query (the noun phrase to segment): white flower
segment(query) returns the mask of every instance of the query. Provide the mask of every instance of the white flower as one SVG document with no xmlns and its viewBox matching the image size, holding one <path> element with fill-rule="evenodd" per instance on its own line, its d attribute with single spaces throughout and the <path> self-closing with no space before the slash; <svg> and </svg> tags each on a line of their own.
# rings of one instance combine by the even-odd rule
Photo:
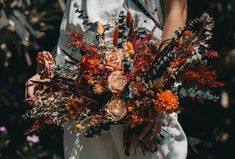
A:
<svg viewBox="0 0 235 159">
<path fill-rule="evenodd" d="M 123 91 L 127 83 L 127 79 L 126 76 L 123 75 L 121 71 L 117 71 L 113 72 L 109 75 L 108 80 L 108 87 L 110 91 L 114 93 L 121 92 Z"/>
<path fill-rule="evenodd" d="M 118 121 L 120 120 L 125 116 L 127 112 L 126 108 L 126 104 L 123 101 L 119 100 L 113 100 L 107 103 L 107 107 L 106 112 L 107 110 L 108 114 L 110 114 L 113 120 Z"/>
</svg>

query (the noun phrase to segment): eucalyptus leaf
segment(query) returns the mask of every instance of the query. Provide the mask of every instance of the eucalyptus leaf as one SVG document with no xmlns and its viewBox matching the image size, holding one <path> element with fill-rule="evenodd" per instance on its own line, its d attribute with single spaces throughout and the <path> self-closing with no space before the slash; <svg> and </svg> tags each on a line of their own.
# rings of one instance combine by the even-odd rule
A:
<svg viewBox="0 0 235 159">
<path fill-rule="evenodd" d="M 19 21 L 22 25 L 23 26 L 24 26 L 26 30 L 28 30 L 31 34 L 35 35 L 36 34 L 35 31 L 28 22 L 26 18 L 20 11 L 16 10 L 13 11 L 13 12 L 15 16 Z"/>
<path fill-rule="evenodd" d="M 193 137 L 188 137 L 187 140 L 188 138 L 188 142 L 190 146 L 197 155 L 199 153 L 195 147 L 197 145 L 202 142 L 200 139 Z"/>
<path fill-rule="evenodd" d="M 15 16 L 11 16 L 10 18 L 14 23 L 15 29 L 17 34 L 20 38 L 22 41 L 28 40 L 30 35 L 28 31 L 26 29 L 21 23 Z"/>
<path fill-rule="evenodd" d="M 8 26 L 8 21 L 9 21 L 3 9 L 1 12 L 2 17 L 1 15 L 0 20 L 0 29 L 4 28 L 4 27 Z"/>
</svg>

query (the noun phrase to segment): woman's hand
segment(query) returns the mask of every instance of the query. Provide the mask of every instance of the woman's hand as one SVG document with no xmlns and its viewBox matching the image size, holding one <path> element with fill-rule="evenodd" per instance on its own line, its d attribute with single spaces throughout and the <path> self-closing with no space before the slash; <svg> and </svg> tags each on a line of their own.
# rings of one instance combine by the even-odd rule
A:
<svg viewBox="0 0 235 159">
<path fill-rule="evenodd" d="M 35 96 L 36 91 L 41 89 L 43 88 L 38 87 L 38 84 L 34 82 L 36 81 L 37 82 L 48 82 L 51 80 L 49 79 L 41 79 L 41 76 L 39 74 L 35 74 L 34 76 L 27 80 L 29 81 L 26 82 L 25 89 L 25 99 L 29 102 L 33 100 L 33 96 L 34 98 Z"/>
<path fill-rule="evenodd" d="M 32 98 L 34 97 L 35 93 L 35 88 L 36 84 L 32 81 L 39 81 L 40 79 L 40 75 L 39 74 L 35 74 L 34 76 L 27 80 L 29 81 L 26 82 L 25 89 L 25 99 Z"/>
</svg>

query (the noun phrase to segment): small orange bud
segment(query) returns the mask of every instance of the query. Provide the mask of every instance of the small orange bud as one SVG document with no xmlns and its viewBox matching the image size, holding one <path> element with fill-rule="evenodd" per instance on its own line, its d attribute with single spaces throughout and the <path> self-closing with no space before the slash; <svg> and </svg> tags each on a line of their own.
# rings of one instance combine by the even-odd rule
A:
<svg viewBox="0 0 235 159">
<path fill-rule="evenodd" d="M 81 124 L 76 124 L 76 129 L 81 130 L 82 126 Z"/>
<path fill-rule="evenodd" d="M 178 45 L 182 42 L 180 40 L 176 40 L 176 44 Z"/>
<path fill-rule="evenodd" d="M 192 31 L 187 30 L 183 32 L 183 36 L 188 36 L 192 35 Z"/>
<path fill-rule="evenodd" d="M 93 86 L 95 82 L 94 81 L 93 79 L 90 79 L 87 81 L 89 85 Z"/>
</svg>

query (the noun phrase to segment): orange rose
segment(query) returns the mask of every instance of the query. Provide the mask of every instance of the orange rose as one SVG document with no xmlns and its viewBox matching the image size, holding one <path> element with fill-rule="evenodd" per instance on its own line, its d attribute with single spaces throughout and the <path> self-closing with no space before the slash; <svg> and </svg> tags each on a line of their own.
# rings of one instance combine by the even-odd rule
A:
<svg viewBox="0 0 235 159">
<path fill-rule="evenodd" d="M 119 71 L 123 70 L 123 63 L 122 61 L 123 57 L 122 52 L 121 52 L 115 48 L 111 51 L 109 51 L 105 52 L 105 61 L 107 68 L 109 68 L 113 71 Z"/>
<path fill-rule="evenodd" d="M 123 101 L 119 100 L 113 100 L 107 103 L 107 110 L 106 110 L 109 115 L 111 115 L 112 119 L 116 121 L 118 121 L 122 119 L 127 113 L 127 110 L 126 105 Z"/>
<path fill-rule="evenodd" d="M 108 87 L 111 92 L 115 93 L 122 92 L 124 89 L 127 83 L 127 79 L 126 76 L 123 75 L 122 72 L 118 71 L 114 71 L 116 72 L 113 72 L 109 75 L 108 80 Z"/>
<path fill-rule="evenodd" d="M 55 63 L 51 53 L 46 51 L 42 51 L 44 52 L 39 52 L 37 56 L 37 72 L 41 77 L 42 78 L 47 78 L 53 74 L 53 67 Z"/>
</svg>

